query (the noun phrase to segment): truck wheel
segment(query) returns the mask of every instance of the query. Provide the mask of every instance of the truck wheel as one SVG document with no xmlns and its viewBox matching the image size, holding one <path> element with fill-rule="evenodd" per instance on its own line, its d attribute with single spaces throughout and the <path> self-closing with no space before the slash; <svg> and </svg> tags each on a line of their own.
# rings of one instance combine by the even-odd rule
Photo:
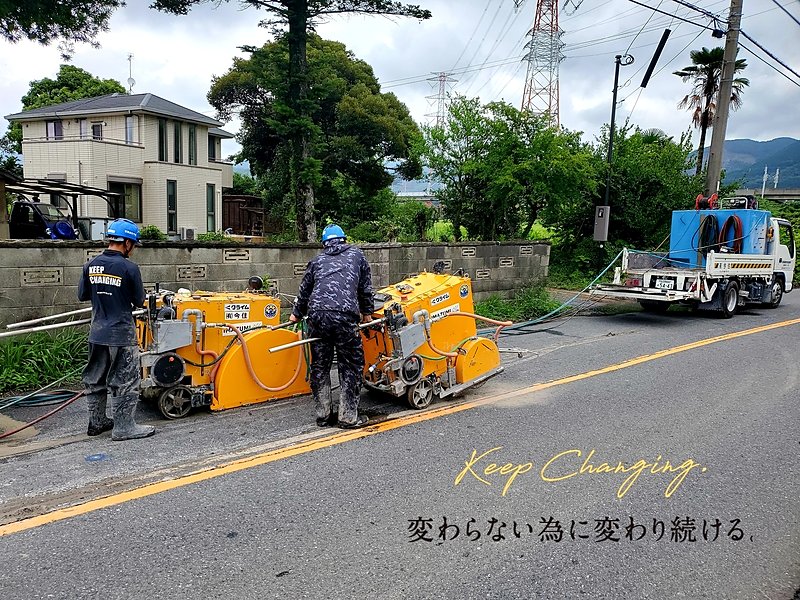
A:
<svg viewBox="0 0 800 600">
<path fill-rule="evenodd" d="M 648 300 L 640 300 L 639 302 L 644 312 L 652 313 L 657 314 L 662 314 L 666 312 L 672 304 L 669 302 L 658 301 Z"/>
<path fill-rule="evenodd" d="M 770 286 L 771 292 L 771 301 L 763 304 L 764 307 L 772 309 L 777 308 L 781 302 L 784 294 L 783 285 L 780 279 L 773 279 L 773 280 Z"/>
<path fill-rule="evenodd" d="M 722 292 L 722 300 L 721 304 L 722 314 L 723 318 L 731 318 L 737 312 L 739 298 L 738 297 L 739 287 L 736 281 L 730 281 Z"/>
</svg>

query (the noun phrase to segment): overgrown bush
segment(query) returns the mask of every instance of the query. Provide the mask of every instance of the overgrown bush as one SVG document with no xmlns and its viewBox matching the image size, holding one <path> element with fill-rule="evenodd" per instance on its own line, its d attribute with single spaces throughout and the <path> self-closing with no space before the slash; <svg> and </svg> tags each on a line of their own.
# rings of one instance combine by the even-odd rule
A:
<svg viewBox="0 0 800 600">
<path fill-rule="evenodd" d="M 166 234 L 160 230 L 157 226 L 153 225 L 146 225 L 140 229 L 140 239 L 144 240 L 159 241 L 163 241 L 167 239 Z"/>
<path fill-rule="evenodd" d="M 544 315 L 556 309 L 561 303 L 551 297 L 543 285 L 531 285 L 523 288 L 507 299 L 495 294 L 482 301 L 478 302 L 475 307 L 476 313 L 489 318 L 501 320 L 510 320 L 516 322 L 533 319 Z"/>
<path fill-rule="evenodd" d="M 86 327 L 78 327 L 58 331 L 53 333 L 43 332 L 10 338 L 0 343 L 0 393 L 37 389 L 68 374 L 74 374 L 62 384 L 74 384 L 80 382 L 80 375 L 88 355 L 88 345 Z"/>
<path fill-rule="evenodd" d="M 223 242 L 228 241 L 233 241 L 233 239 L 229 236 L 220 231 L 216 231 L 212 232 L 201 233 L 196 235 L 196 240 L 199 241 Z"/>
</svg>

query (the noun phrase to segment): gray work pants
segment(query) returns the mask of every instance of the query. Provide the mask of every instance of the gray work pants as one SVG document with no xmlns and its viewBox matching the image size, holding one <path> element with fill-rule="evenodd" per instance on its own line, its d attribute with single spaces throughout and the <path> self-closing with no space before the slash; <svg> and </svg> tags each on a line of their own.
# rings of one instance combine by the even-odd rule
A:
<svg viewBox="0 0 800 600">
<path fill-rule="evenodd" d="M 89 361 L 83 372 L 82 380 L 86 390 L 87 405 L 90 411 L 109 416 L 107 409 L 107 400 L 109 395 L 113 398 L 129 396 L 138 397 L 141 375 L 137 346 L 107 346 L 95 344 L 89 344 Z"/>
</svg>

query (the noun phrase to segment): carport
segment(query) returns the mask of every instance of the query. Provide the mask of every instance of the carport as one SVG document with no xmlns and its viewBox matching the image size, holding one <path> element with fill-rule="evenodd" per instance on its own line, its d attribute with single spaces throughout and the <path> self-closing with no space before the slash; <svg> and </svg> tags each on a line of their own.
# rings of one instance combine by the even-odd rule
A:
<svg viewBox="0 0 800 600">
<path fill-rule="evenodd" d="M 5 184 L 5 191 L 23 196 L 33 201 L 40 201 L 40 196 L 55 195 L 65 198 L 70 206 L 73 227 L 77 229 L 79 225 L 78 203 L 77 202 L 78 196 L 98 196 L 107 202 L 113 214 L 113 218 L 117 218 L 120 213 L 119 206 L 122 194 L 103 189 L 86 186 L 53 179 L 36 179 L 10 180 L 6 179 Z"/>
</svg>

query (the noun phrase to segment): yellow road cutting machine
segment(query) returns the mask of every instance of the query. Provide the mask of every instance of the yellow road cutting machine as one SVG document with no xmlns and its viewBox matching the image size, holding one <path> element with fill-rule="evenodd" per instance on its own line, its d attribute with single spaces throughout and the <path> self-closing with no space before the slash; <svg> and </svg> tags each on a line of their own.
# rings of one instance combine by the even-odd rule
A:
<svg viewBox="0 0 800 600">
<path fill-rule="evenodd" d="M 477 336 L 471 281 L 467 276 L 424 272 L 382 289 L 375 294 L 376 311 L 373 315 L 381 324 L 362 329 L 365 357 L 364 383 L 369 387 L 399 397 L 405 397 L 409 405 L 416 409 L 427 408 L 435 398 L 452 396 L 483 382 L 502 371 L 498 348 L 494 340 Z M 502 327 L 511 323 L 482 319 Z"/>
<path fill-rule="evenodd" d="M 149 294 L 147 311 L 136 322 L 142 372 L 142 397 L 155 400 L 162 415 L 170 419 L 183 418 L 193 407 L 208 406 L 214 411 L 281 398 L 310 393 L 306 362 L 301 346 L 278 354 L 270 354 L 267 349 L 300 339 L 301 333 L 288 330 L 280 321 L 280 299 L 272 295 L 257 291 L 238 293 L 188 291 L 181 293 Z"/>
</svg>

